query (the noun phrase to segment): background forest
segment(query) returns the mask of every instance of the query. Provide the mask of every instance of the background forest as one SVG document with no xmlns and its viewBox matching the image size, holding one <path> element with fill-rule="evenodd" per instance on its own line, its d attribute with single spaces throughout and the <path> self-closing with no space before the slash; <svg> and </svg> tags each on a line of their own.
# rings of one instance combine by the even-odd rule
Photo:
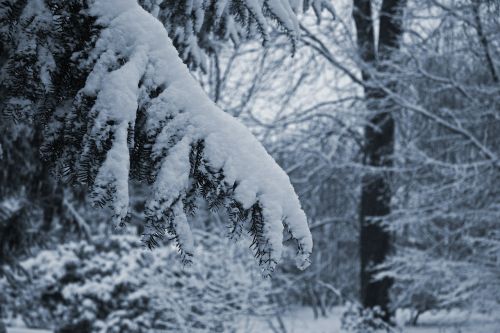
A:
<svg viewBox="0 0 500 333">
<path fill-rule="evenodd" d="M 192 243 L 179 228 L 161 238 L 147 230 L 152 229 L 150 189 L 155 185 L 142 176 L 159 163 L 140 150 L 131 152 L 131 172 L 138 176 L 129 183 L 130 209 L 124 213 L 107 205 L 109 190 L 95 167 L 70 160 L 80 152 L 57 150 L 61 142 L 87 139 L 66 133 L 59 140 L 47 141 L 47 119 L 60 119 L 59 111 L 27 117 L 25 100 L 44 100 L 36 108 L 59 110 L 67 95 L 72 97 L 88 77 L 79 74 L 82 67 L 63 62 L 64 70 L 59 73 L 40 63 L 43 41 L 55 49 L 56 36 L 76 49 L 92 44 L 93 22 L 70 20 L 84 1 L 32 1 L 3 0 L 0 6 L 0 106 L 0 314 L 7 326 L 23 326 L 62 332 L 386 332 L 433 332 L 428 320 L 436 322 L 449 332 L 500 332 L 500 281 L 500 2 L 495 0 L 397 0 L 311 1 L 312 10 L 298 10 L 297 40 L 291 37 L 289 26 L 271 15 L 276 24 L 262 26 L 257 18 L 246 26 L 219 13 L 213 1 L 191 1 L 193 11 L 186 14 L 185 2 L 142 0 L 139 5 L 162 22 L 181 58 L 213 103 L 248 127 L 288 175 L 306 215 L 314 246 L 308 269 L 298 270 L 293 259 L 308 243 L 291 231 L 278 266 L 272 265 L 274 248 L 260 245 L 259 231 L 238 229 L 239 214 L 250 214 L 238 205 L 229 207 L 209 190 L 200 198 L 183 197 L 184 213 L 192 229 Z M 193 176 L 198 183 L 213 187 L 219 174 L 208 169 Z M 56 29 L 35 11 L 49 9 L 63 23 Z M 296 326 L 291 318 L 306 313 L 320 326 Z M 90 180 L 84 186 L 61 180 L 70 172 Z M 221 31 L 207 27 L 216 15 L 225 23 Z M 87 151 L 89 164 L 98 159 L 106 167 L 99 154 Z M 86 95 L 79 100 L 79 110 L 90 110 Z M 201 10 L 205 13 L 202 23 L 196 23 Z M 50 88 L 41 84 L 46 80 L 53 82 Z M 78 29 L 64 31 L 65 24 Z M 136 140 L 150 140 L 137 134 Z M 189 206 L 198 207 L 192 215 Z M 136 122 L 147 123 L 145 116 Z"/>
</svg>

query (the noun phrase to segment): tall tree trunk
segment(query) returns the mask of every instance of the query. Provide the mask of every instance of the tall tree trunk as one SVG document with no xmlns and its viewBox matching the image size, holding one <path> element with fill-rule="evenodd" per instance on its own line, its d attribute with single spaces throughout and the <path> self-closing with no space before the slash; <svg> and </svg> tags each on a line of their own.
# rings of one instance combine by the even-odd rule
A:
<svg viewBox="0 0 500 333">
<path fill-rule="evenodd" d="M 372 18 L 372 5 L 370 0 L 354 0 L 353 17 L 356 25 L 359 54 L 362 63 L 361 68 L 366 102 L 368 108 L 373 114 L 370 119 L 370 124 L 365 127 L 364 140 L 364 164 L 373 167 L 380 167 L 382 171 L 378 172 L 369 172 L 363 177 L 360 210 L 361 298 L 364 307 L 380 307 L 384 312 L 383 320 L 389 321 L 391 316 L 389 308 L 389 290 L 392 284 L 392 280 L 388 278 L 377 281 L 373 280 L 374 275 L 373 266 L 382 263 L 388 255 L 391 248 L 391 234 L 382 226 L 376 222 L 381 220 L 390 213 L 390 205 L 391 195 L 388 172 L 383 170 L 392 166 L 392 156 L 394 149 L 394 120 L 384 91 L 372 76 L 374 71 L 383 71 L 382 61 L 389 59 L 393 50 L 397 47 L 402 31 L 401 12 L 407 0 L 384 0 L 380 12 L 379 40 L 376 44 L 374 30 L 374 22 Z"/>
</svg>

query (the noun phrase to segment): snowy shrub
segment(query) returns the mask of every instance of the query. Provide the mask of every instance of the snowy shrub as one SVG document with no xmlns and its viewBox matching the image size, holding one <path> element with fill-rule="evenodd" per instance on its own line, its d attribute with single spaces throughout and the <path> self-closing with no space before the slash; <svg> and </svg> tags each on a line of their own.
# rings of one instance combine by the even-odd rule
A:
<svg viewBox="0 0 500 333">
<path fill-rule="evenodd" d="M 411 310 L 412 314 L 409 323 L 416 324 L 420 315 L 427 311 L 443 309 L 447 310 L 455 308 L 485 312 L 499 311 L 500 303 L 500 294 L 498 269 L 494 266 L 486 264 L 492 259 L 487 257 L 474 260 L 456 255 L 446 257 L 442 256 L 449 244 L 439 243 L 434 246 L 435 253 L 425 253 L 409 249 L 401 249 L 398 256 L 391 257 L 384 266 L 387 270 L 381 274 L 395 278 L 395 282 L 391 295 L 392 309 L 403 308 Z M 457 241 L 456 245 L 465 245 L 462 243 Z M 467 239 L 464 235 L 459 239 Z M 474 251 L 480 251 L 479 247 Z M 471 251 L 471 257 L 475 254 Z"/>
<path fill-rule="evenodd" d="M 266 294 L 270 293 L 268 280 L 263 280 L 260 274 L 245 256 L 250 254 L 204 233 L 196 249 L 199 259 L 191 267 L 184 267 L 176 258 L 176 250 L 172 247 L 159 247 L 152 252 L 142 248 L 133 236 L 117 236 L 94 238 L 92 243 L 76 242 L 63 245 L 54 250 L 46 250 L 21 264 L 29 273 L 31 279 L 12 308 L 21 315 L 29 326 L 54 328 L 59 333 L 67 332 L 78 333 L 99 332 L 103 333 L 146 332 L 161 330 L 176 332 L 225 332 L 233 330 L 241 315 L 255 314 L 270 311 Z"/>
<path fill-rule="evenodd" d="M 348 303 L 345 310 L 342 315 L 341 320 L 341 324 L 343 331 L 355 333 L 371 333 L 394 332 L 394 328 L 383 320 L 384 314 L 382 310 L 378 307 L 370 308 L 364 308 L 357 304 L 352 303 Z"/>
</svg>

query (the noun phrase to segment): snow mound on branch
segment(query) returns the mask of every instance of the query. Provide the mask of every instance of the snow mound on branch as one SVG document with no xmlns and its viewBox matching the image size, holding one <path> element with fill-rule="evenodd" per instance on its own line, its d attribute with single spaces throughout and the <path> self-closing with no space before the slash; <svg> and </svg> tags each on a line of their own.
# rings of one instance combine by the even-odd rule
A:
<svg viewBox="0 0 500 333">
<path fill-rule="evenodd" d="M 263 223 L 257 251 L 266 256 L 265 261 L 271 271 L 281 258 L 284 224 L 298 245 L 297 266 L 303 268 L 308 266 L 308 257 L 312 250 L 312 240 L 305 215 L 288 177 L 252 134 L 239 121 L 222 111 L 210 100 L 182 62 L 163 25 L 138 5 L 135 0 L 95 0 L 90 8 L 91 15 L 98 17 L 97 23 L 105 27 L 92 54 L 95 64 L 83 90 L 87 94 L 97 98 L 91 112 L 97 114 L 90 134 L 104 140 L 113 130 L 113 142 L 98 173 L 94 188 L 105 190 L 108 184 L 112 184 L 116 194 L 113 207 L 117 216 L 123 219 L 128 213 L 128 183 L 130 168 L 129 144 L 126 131 L 136 122 L 138 108 L 145 108 L 147 116 L 146 127 L 148 133 L 157 133 L 152 149 L 152 155 L 160 160 L 159 169 L 153 187 L 153 197 L 148 204 L 148 208 L 160 221 L 164 212 L 171 212 L 174 220 L 170 225 L 184 253 L 194 253 L 193 241 L 182 203 L 192 185 L 190 155 L 194 145 L 203 141 L 203 163 L 211 170 L 220 170 L 224 177 L 224 184 L 234 189 L 233 198 L 246 210 L 259 205 Z M 269 1 L 284 15 L 292 15 L 282 7 L 284 1 Z M 109 66 L 118 60 L 122 64 L 117 70 Z M 161 91 L 156 97 L 152 97 L 150 91 Z"/>
</svg>

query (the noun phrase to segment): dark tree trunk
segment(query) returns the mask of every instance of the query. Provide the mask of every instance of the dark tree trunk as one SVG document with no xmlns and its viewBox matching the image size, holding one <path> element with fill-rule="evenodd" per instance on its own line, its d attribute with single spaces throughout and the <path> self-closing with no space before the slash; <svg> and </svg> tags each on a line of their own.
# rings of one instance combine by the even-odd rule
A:
<svg viewBox="0 0 500 333">
<path fill-rule="evenodd" d="M 369 172 L 363 177 L 361 193 L 360 216 L 361 296 L 363 307 L 380 307 L 384 312 L 383 320 L 389 321 L 391 316 L 389 305 L 389 290 L 392 284 L 392 280 L 388 278 L 373 282 L 374 273 L 373 266 L 383 262 L 391 250 L 391 235 L 384 227 L 377 223 L 390 213 L 391 192 L 390 187 L 390 175 L 386 170 L 392 166 L 392 157 L 394 149 L 394 137 L 395 129 L 394 120 L 391 113 L 391 106 L 384 90 L 380 87 L 380 83 L 374 80 L 373 73 L 384 71 L 383 61 L 389 59 L 393 50 L 397 48 L 402 29 L 401 12 L 406 2 L 405 0 L 384 0 L 380 12 L 379 40 L 376 44 L 374 33 L 374 23 L 372 19 L 372 5 L 370 0 L 354 0 L 353 16 L 357 30 L 357 40 L 360 58 L 362 62 L 361 68 L 367 108 L 374 114 L 370 117 L 370 124 L 365 127 L 364 141 L 364 164 L 371 167 L 380 167 L 381 171 Z"/>
</svg>

